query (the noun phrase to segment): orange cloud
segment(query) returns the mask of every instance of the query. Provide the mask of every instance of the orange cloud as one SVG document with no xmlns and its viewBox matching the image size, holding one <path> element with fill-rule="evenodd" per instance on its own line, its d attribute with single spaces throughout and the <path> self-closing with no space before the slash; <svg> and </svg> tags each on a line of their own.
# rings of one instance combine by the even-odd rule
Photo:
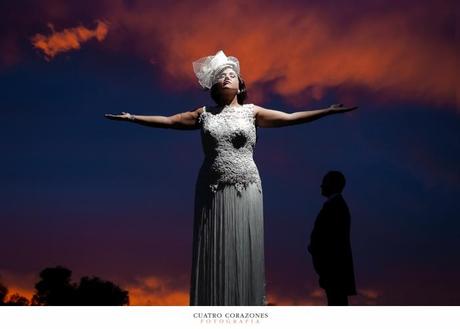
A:
<svg viewBox="0 0 460 329">
<path fill-rule="evenodd" d="M 357 10 L 354 19 L 350 19 L 346 26 L 337 16 L 341 11 L 323 10 L 319 7 L 305 5 L 234 1 L 215 1 L 197 10 L 196 3 L 186 3 L 158 8 L 153 7 L 146 2 L 138 1 L 135 6 L 128 9 L 120 2 L 112 8 L 111 18 L 124 28 L 117 36 L 131 40 L 129 51 L 138 54 L 155 63 L 163 74 L 161 78 L 166 87 L 180 90 L 198 86 L 191 67 L 192 61 L 203 56 L 211 55 L 221 48 L 228 55 L 238 56 L 241 64 L 243 77 L 250 83 L 251 101 L 261 101 L 271 92 L 280 95 L 293 104 L 301 104 L 322 99 L 328 89 L 340 89 L 344 86 L 365 88 L 381 99 L 400 99 L 456 106 L 456 95 L 460 90 L 457 81 L 458 70 L 455 45 L 447 41 L 445 36 L 434 33 L 421 34 L 419 23 L 431 18 L 434 9 L 427 6 L 416 6 L 409 11 L 398 9 L 361 16 Z M 440 10 L 439 15 L 449 17 L 447 13 Z M 359 103 L 359 99 L 346 99 Z"/>
<path fill-rule="evenodd" d="M 105 1 L 99 0 L 104 12 L 97 12 L 110 20 L 112 37 L 106 41 L 107 51 L 123 52 L 142 57 L 156 67 L 162 76 L 157 78 L 169 89 L 182 90 L 199 87 L 194 76 L 191 63 L 200 57 L 214 54 L 220 49 L 240 59 L 243 77 L 248 81 L 251 102 L 262 102 L 272 93 L 282 96 L 286 101 L 296 106 L 322 100 L 329 90 L 334 90 L 339 102 L 360 105 L 360 95 L 352 95 L 354 90 L 369 91 L 375 99 L 383 101 L 400 100 L 460 108 L 456 104 L 460 93 L 460 84 L 456 81 L 459 73 L 454 32 L 450 31 L 452 23 L 451 3 L 417 2 L 407 4 L 383 2 L 375 8 L 363 2 L 363 8 L 351 10 L 348 2 L 336 2 L 333 7 L 321 3 L 271 2 L 234 0 L 230 2 L 219 0 L 200 5 L 200 1 L 169 4 L 154 4 L 146 0 L 127 3 L 121 0 Z M 81 27 L 55 32 L 50 36 L 36 35 L 33 44 L 45 53 L 48 59 L 63 51 L 79 48 L 81 43 L 93 37 L 103 40 L 107 32 L 107 24 L 100 22 L 94 31 Z"/>
<path fill-rule="evenodd" d="M 30 303 L 34 294 L 35 294 L 34 285 L 37 280 L 37 276 L 31 273 L 26 273 L 14 272 L 4 269 L 0 269 L 0 282 L 5 285 L 8 289 L 8 294 L 5 300 L 8 300 L 12 295 L 17 294 L 27 298 Z"/>
<path fill-rule="evenodd" d="M 184 290 L 174 287 L 174 281 L 161 278 L 154 276 L 149 276 L 143 277 L 136 278 L 135 282 L 123 285 L 123 287 L 129 291 L 130 305 L 145 306 L 184 306 L 189 305 L 189 294 L 188 290 Z"/>
<path fill-rule="evenodd" d="M 101 21 L 97 21 L 97 25 L 95 29 L 91 30 L 85 27 L 81 26 L 64 30 L 60 32 L 55 32 L 52 24 L 48 24 L 52 31 L 51 35 L 47 36 L 40 34 L 33 36 L 31 40 L 33 45 L 44 53 L 47 60 L 51 59 L 59 53 L 68 51 L 74 49 L 79 49 L 81 44 L 95 37 L 99 41 L 104 40 L 108 32 L 108 23 Z"/>
</svg>

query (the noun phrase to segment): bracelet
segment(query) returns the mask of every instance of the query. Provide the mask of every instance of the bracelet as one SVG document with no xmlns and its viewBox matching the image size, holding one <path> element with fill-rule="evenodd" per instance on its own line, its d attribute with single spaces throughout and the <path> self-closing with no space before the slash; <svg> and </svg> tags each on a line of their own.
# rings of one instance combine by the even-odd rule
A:
<svg viewBox="0 0 460 329">
<path fill-rule="evenodd" d="M 135 116 L 129 113 L 129 120 L 134 121 L 135 121 Z"/>
</svg>

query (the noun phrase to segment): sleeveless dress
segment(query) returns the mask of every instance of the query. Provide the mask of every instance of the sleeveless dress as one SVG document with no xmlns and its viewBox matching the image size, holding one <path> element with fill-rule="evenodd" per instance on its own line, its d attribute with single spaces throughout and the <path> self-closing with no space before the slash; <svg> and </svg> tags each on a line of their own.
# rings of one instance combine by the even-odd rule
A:
<svg viewBox="0 0 460 329">
<path fill-rule="evenodd" d="M 262 188 L 258 170 L 253 159 L 253 153 L 257 139 L 253 104 L 244 104 L 240 106 L 226 106 L 218 113 L 207 111 L 205 106 L 198 120 L 201 132 L 201 137 L 205 158 L 198 175 L 195 190 L 192 263 L 190 297 L 190 305 L 233 305 L 267 306 L 265 290 L 263 203 Z"/>
</svg>

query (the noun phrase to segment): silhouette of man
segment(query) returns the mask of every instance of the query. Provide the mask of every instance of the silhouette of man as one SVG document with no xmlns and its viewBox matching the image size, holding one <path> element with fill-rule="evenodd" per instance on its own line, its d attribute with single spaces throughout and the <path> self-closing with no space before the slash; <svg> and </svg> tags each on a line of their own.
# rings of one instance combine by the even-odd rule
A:
<svg viewBox="0 0 460 329">
<path fill-rule="evenodd" d="M 341 306 L 348 305 L 348 295 L 356 295 L 355 280 L 350 239 L 350 216 L 348 207 L 341 194 L 345 186 L 345 177 L 340 171 L 329 171 L 324 177 L 321 186 L 321 194 L 327 198 L 316 219 L 310 238 L 310 243 L 308 246 L 308 250 L 312 257 L 314 268 L 319 277 L 319 286 L 325 290 L 329 306 Z"/>
</svg>

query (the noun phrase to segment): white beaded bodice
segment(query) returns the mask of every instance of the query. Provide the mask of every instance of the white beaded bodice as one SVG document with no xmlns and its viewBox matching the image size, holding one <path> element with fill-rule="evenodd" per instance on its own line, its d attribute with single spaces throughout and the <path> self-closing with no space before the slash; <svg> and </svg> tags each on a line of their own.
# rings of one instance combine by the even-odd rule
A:
<svg viewBox="0 0 460 329">
<path fill-rule="evenodd" d="M 201 128 L 201 136 L 203 149 L 205 156 L 204 161 L 200 169 L 198 182 L 204 184 L 213 192 L 223 185 L 228 184 L 233 184 L 240 193 L 249 183 L 256 183 L 261 193 L 262 191 L 261 183 L 258 170 L 253 158 L 253 153 L 257 139 L 253 104 L 244 104 L 241 106 L 226 106 L 218 113 L 214 113 L 207 111 L 205 107 L 198 120 Z"/>
</svg>

